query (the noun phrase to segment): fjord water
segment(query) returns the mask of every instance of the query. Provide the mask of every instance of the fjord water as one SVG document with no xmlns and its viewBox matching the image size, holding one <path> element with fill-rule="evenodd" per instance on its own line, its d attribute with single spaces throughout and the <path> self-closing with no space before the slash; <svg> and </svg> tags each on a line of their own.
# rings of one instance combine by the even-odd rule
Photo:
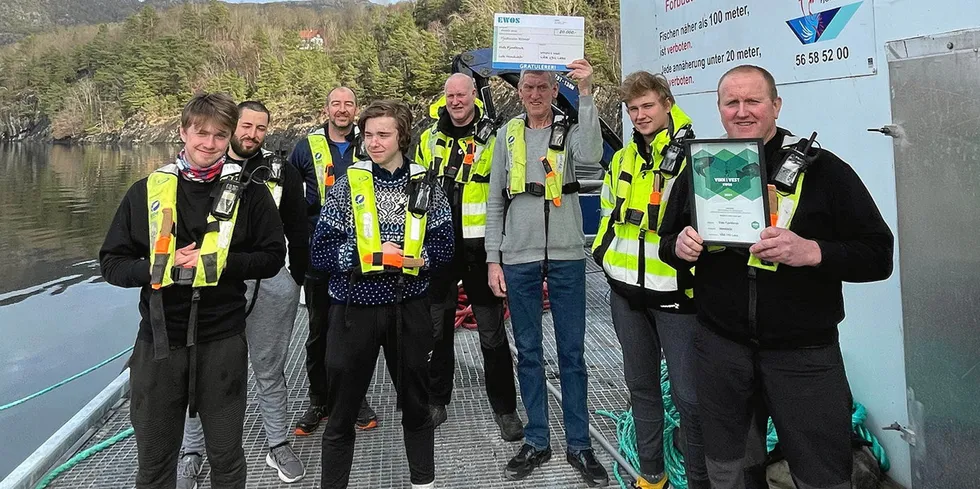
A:
<svg viewBox="0 0 980 489">
<path fill-rule="evenodd" d="M 0 143 L 0 338 L 0 405 L 24 397 L 88 368 L 133 344 L 138 326 L 138 289 L 120 289 L 102 281 L 97 261 L 99 248 L 122 196 L 132 184 L 173 157 L 175 146 L 72 146 L 31 143 Z M 124 369 L 127 354 L 95 372 L 40 397 L 0 413 L 0 476 L 1 480 Z"/>
</svg>

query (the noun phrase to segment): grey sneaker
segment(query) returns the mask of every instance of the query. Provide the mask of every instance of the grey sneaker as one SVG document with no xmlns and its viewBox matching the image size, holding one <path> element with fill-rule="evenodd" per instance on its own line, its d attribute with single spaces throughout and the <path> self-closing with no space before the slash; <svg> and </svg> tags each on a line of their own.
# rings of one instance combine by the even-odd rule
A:
<svg viewBox="0 0 980 489">
<path fill-rule="evenodd" d="M 277 470 L 280 480 L 286 483 L 292 483 L 302 479 L 305 475 L 305 468 L 291 447 L 287 442 L 271 449 L 266 458 L 266 462 L 268 466 Z"/>
<path fill-rule="evenodd" d="M 177 470 L 177 474 L 176 489 L 197 489 L 198 485 L 198 480 L 203 468 L 203 461 L 202 456 L 196 453 L 189 453 L 183 455 L 178 463 Z"/>
</svg>

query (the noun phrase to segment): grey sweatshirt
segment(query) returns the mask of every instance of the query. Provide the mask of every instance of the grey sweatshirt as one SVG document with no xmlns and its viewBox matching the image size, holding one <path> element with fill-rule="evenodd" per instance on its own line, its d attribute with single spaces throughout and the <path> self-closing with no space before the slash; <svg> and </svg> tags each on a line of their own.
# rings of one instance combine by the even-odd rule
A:
<svg viewBox="0 0 980 489">
<path fill-rule="evenodd" d="M 485 243 L 488 263 L 519 264 L 542 261 L 545 257 L 544 197 L 536 197 L 524 192 L 515 196 L 510 205 L 504 226 L 504 212 L 505 198 L 502 191 L 509 186 L 510 155 L 506 149 L 506 125 L 499 129 L 493 155 L 489 198 L 487 208 L 487 223 Z M 562 195 L 562 204 L 559 208 L 551 204 L 547 245 L 549 260 L 577 260 L 585 258 L 582 212 L 577 194 Z M 579 100 L 579 122 L 571 128 L 567 136 L 566 153 L 567 157 L 563 177 L 563 183 L 575 182 L 575 169 L 578 164 L 597 164 L 602 158 L 602 140 L 597 111 L 593 96 L 582 96 Z M 552 128 L 548 127 L 539 129 L 525 128 L 526 158 L 526 182 L 545 183 L 545 174 L 539 158 L 546 156 Z"/>
</svg>

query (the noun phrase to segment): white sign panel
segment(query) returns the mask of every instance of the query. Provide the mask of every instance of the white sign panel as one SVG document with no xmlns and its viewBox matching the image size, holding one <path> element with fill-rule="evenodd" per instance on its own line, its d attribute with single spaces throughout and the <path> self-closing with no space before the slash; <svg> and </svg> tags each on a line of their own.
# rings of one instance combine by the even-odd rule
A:
<svg viewBox="0 0 980 489">
<path fill-rule="evenodd" d="M 494 21 L 494 33 L 492 67 L 496 69 L 525 69 L 555 71 L 567 71 L 566 65 L 575 60 L 584 58 L 584 42 L 585 34 L 584 17 L 529 15 L 496 13 Z"/>
<path fill-rule="evenodd" d="M 714 91 L 721 76 L 729 69 L 741 64 L 754 64 L 770 70 L 778 84 L 876 74 L 873 8 L 872 0 L 744 0 L 737 2 L 729 0 L 664 0 L 657 2 L 657 24 L 662 70 L 676 95 Z"/>
</svg>

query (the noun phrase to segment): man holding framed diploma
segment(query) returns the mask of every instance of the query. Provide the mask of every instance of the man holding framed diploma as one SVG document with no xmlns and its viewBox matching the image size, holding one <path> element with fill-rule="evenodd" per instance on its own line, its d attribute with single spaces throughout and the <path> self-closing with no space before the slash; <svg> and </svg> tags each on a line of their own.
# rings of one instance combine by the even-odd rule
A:
<svg viewBox="0 0 980 489">
<path fill-rule="evenodd" d="M 801 140 L 775 124 L 782 105 L 772 75 L 758 66 L 742 65 L 727 72 L 718 83 L 718 109 L 729 140 L 693 140 L 687 146 L 691 163 L 679 176 L 659 228 L 661 260 L 680 271 L 694 268 L 694 292 L 699 326 L 695 335 L 698 398 L 708 476 L 712 489 L 768 488 L 765 475 L 765 428 L 771 416 L 796 486 L 809 489 L 850 489 L 852 472 L 851 423 L 852 402 L 838 340 L 838 324 L 845 318 L 841 283 L 885 280 L 892 273 L 894 240 L 872 197 L 853 169 L 834 154 L 815 145 L 815 135 Z"/>
</svg>

